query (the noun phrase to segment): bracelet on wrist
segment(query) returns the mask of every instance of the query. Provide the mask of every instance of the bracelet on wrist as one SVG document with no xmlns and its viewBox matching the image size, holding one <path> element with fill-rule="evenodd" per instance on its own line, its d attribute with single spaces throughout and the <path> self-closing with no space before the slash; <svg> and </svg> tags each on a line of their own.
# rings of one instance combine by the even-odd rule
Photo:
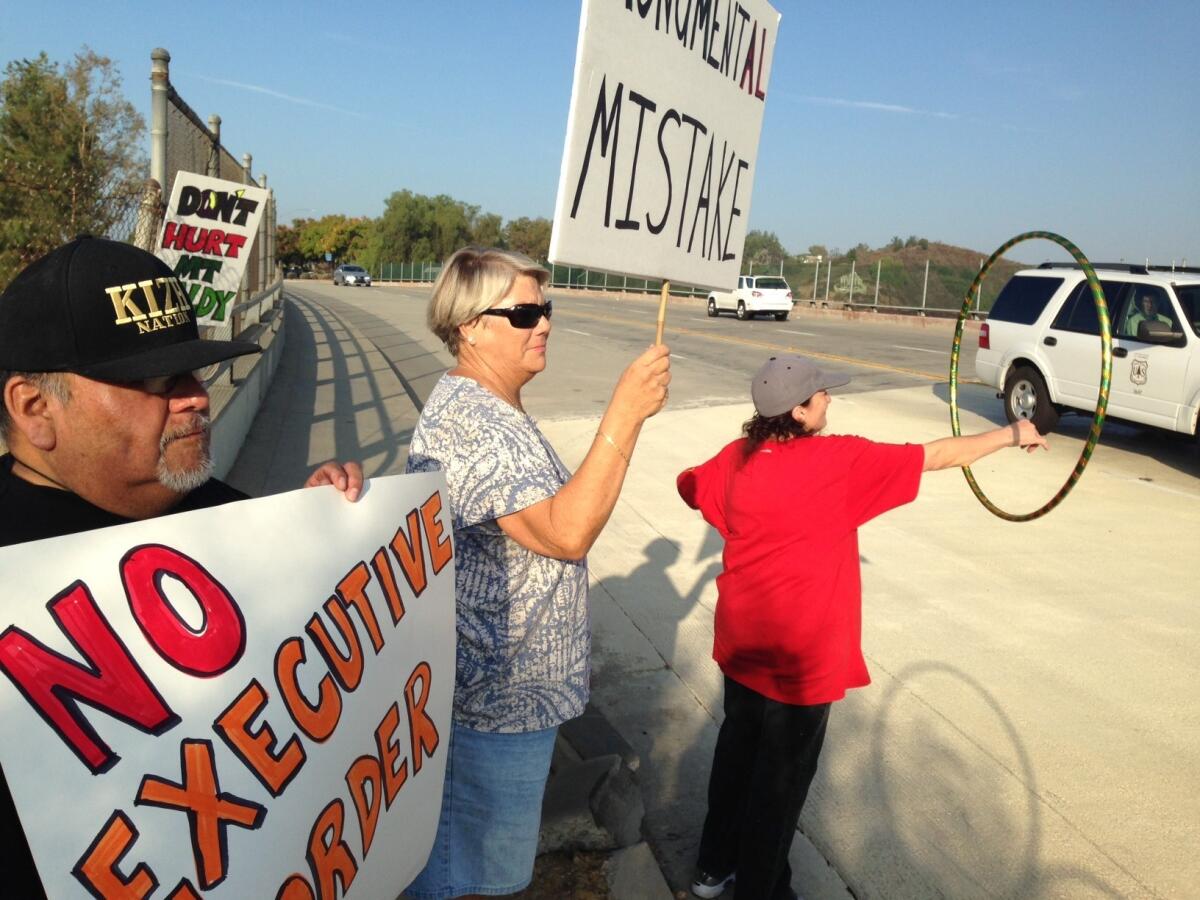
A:
<svg viewBox="0 0 1200 900">
<path fill-rule="evenodd" d="M 630 458 L 612 438 L 608 434 L 601 430 L 597 430 L 597 435 L 605 440 L 620 456 L 624 461 L 627 467 L 631 465 Z"/>
</svg>

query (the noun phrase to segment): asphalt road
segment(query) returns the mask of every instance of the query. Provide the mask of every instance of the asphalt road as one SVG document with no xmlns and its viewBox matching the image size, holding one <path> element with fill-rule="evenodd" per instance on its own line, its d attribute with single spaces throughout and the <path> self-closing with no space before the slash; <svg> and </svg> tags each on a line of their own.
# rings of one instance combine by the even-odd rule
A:
<svg viewBox="0 0 1200 900">
<path fill-rule="evenodd" d="M 1112 422 L 1075 493 L 1053 514 L 1025 526 L 1002 523 L 982 511 L 953 471 L 927 477 L 919 501 L 864 528 L 864 644 L 875 683 L 839 704 L 803 823 L 805 834 L 859 897 L 1191 897 L 1200 873 L 1200 616 L 1192 571 L 1200 514 L 1200 447 L 1174 436 Z M 647 817 L 669 875 L 678 886 L 694 853 L 714 720 L 719 716 L 719 678 L 711 663 L 712 570 L 720 544 L 672 496 L 673 473 L 702 459 L 735 434 L 752 372 L 771 351 L 808 352 L 855 378 L 830 407 L 831 428 L 886 440 L 929 440 L 949 433 L 946 390 L 951 328 L 861 321 L 799 310 L 787 322 L 708 319 L 698 300 L 670 304 L 666 338 L 673 351 L 671 406 L 647 425 L 619 507 L 595 552 L 598 699 L 649 762 L 642 778 L 653 814 Z M 556 304 L 546 372 L 527 386 L 523 401 L 570 465 L 585 450 L 620 369 L 654 339 L 656 301 L 552 295 Z M 418 404 L 451 360 L 423 326 L 428 289 L 384 287 L 352 289 L 295 281 L 287 286 L 302 307 L 322 307 L 379 350 Z M 1030 509 L 1052 494 L 1071 469 L 1086 437 L 1087 419 L 1067 416 L 1052 438 L 1053 451 L 1030 459 L 1008 452 L 975 469 L 994 499 L 1009 508 Z M 1003 421 L 1000 403 L 985 387 L 963 386 L 964 428 L 979 429 Z M 806 897 L 838 897 L 837 889 L 804 883 Z M 379 462 L 393 468 L 403 460 L 391 452 Z M 964 377 L 972 374 L 969 350 L 962 363 Z"/>
</svg>

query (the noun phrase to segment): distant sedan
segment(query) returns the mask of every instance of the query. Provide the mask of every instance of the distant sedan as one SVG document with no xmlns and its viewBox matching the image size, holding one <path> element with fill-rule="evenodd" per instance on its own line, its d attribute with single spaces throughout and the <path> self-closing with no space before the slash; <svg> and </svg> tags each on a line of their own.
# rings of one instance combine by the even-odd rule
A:
<svg viewBox="0 0 1200 900">
<path fill-rule="evenodd" d="M 333 285 L 371 286 L 371 275 L 363 268 L 356 265 L 340 265 L 333 272 Z"/>
</svg>

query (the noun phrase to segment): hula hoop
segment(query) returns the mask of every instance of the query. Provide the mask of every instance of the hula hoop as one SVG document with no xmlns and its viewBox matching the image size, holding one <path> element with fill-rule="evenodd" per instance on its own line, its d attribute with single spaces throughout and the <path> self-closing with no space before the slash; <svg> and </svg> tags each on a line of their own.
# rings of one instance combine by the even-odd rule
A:
<svg viewBox="0 0 1200 900">
<path fill-rule="evenodd" d="M 1016 244 L 1033 239 L 1045 239 L 1055 242 L 1069 252 L 1079 264 L 1086 277 L 1095 304 L 1100 326 L 1101 354 L 1100 388 L 1089 436 L 1073 470 L 1060 490 L 1040 508 L 1024 514 L 1013 514 L 1001 509 L 989 500 L 977 483 L 968 465 L 961 468 L 973 493 L 985 508 L 1000 518 L 1014 522 L 1023 522 L 1039 518 L 1055 508 L 1068 494 L 1080 478 L 1098 442 L 1104 422 L 1109 398 L 1112 361 L 1111 327 L 1104 293 L 1093 268 L 1078 247 L 1059 235 L 1044 231 L 1031 231 L 1016 236 L 1004 244 L 989 257 L 968 289 L 958 319 L 951 352 L 949 391 L 952 431 L 954 436 L 960 436 L 958 397 L 958 366 L 964 325 L 969 315 L 973 296 L 995 261 Z"/>
</svg>

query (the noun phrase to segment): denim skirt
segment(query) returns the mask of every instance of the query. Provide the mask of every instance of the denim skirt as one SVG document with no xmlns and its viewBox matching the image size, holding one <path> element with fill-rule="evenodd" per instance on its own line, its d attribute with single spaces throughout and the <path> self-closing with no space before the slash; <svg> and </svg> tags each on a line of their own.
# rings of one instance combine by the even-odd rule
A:
<svg viewBox="0 0 1200 900">
<path fill-rule="evenodd" d="M 505 895 L 518 892 L 530 884 L 538 842 L 542 801 L 558 728 L 522 733 L 477 732 L 454 723 L 448 752 L 440 818 L 434 845 L 425 867 L 403 894 L 415 900 L 439 900 L 468 894 Z"/>
</svg>

